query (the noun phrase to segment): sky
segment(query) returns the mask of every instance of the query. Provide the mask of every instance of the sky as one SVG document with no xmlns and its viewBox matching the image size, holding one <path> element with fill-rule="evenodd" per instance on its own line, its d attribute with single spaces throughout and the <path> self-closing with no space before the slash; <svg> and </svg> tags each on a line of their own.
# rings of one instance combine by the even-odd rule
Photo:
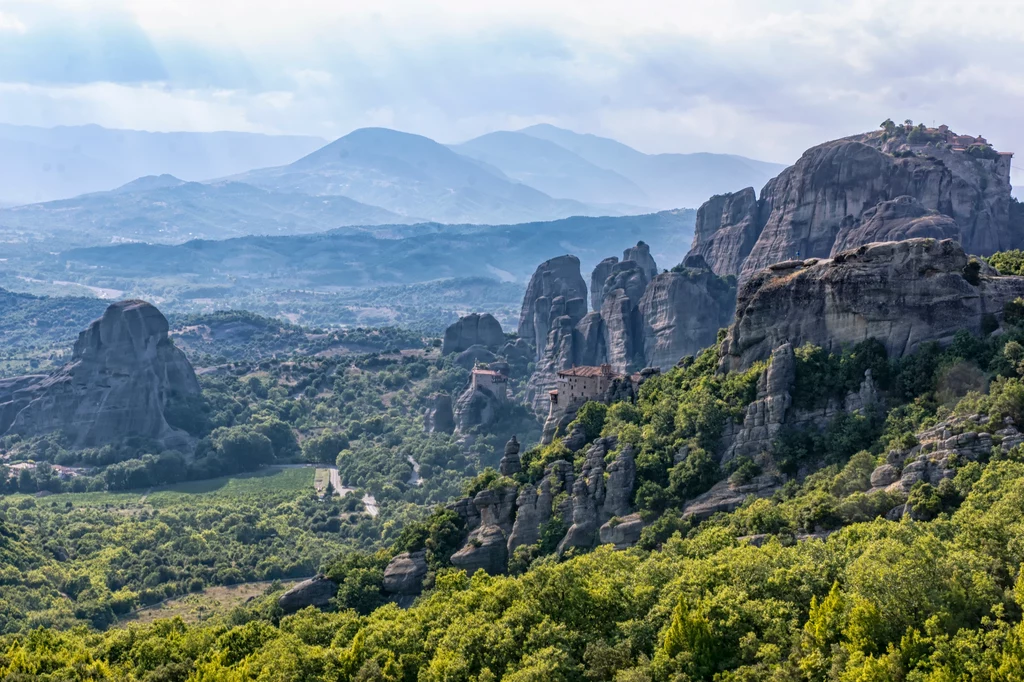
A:
<svg viewBox="0 0 1024 682">
<path fill-rule="evenodd" d="M 614 138 L 647 152 L 724 152 L 786 163 L 817 142 L 874 128 L 886 118 L 948 124 L 958 132 L 985 135 L 999 150 L 1024 150 L 1024 2 L 1018 0 L 929 1 L 821 0 L 792 1 L 546 0 L 332 0 L 0 0 L 0 122 L 43 126 L 86 124 L 149 130 L 232 130 L 315 135 L 332 139 L 363 126 L 384 126 L 426 135 L 442 142 L 459 142 L 490 131 L 515 129 L 542 122 Z"/>
</svg>

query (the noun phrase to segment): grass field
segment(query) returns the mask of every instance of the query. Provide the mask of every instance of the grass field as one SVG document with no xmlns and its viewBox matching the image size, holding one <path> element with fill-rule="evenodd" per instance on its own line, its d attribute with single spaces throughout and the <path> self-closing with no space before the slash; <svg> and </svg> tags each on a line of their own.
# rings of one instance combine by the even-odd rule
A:
<svg viewBox="0 0 1024 682">
<path fill-rule="evenodd" d="M 232 609 L 245 603 L 250 599 L 262 596 L 275 589 L 275 584 L 268 581 L 227 586 L 216 586 L 208 588 L 198 593 L 167 601 L 160 604 L 138 610 L 117 623 L 116 627 L 125 627 L 131 624 L 148 624 L 160 619 L 179 617 L 190 623 L 204 621 L 228 613 Z M 287 589 L 300 581 L 280 581 L 276 584 L 283 589 Z"/>
<path fill-rule="evenodd" d="M 311 490 L 315 472 L 314 468 L 289 468 L 285 469 L 270 469 L 258 472 L 198 481 L 191 481 L 154 489 L 148 491 L 69 493 L 47 496 L 41 500 L 59 505 L 69 502 L 75 506 L 91 506 L 127 508 L 138 507 L 142 503 L 154 507 L 158 507 L 179 504 L 200 495 L 205 499 L 234 499 L 253 496 L 275 496 L 301 493 Z M 15 499 L 31 496 L 17 495 L 10 498 Z"/>
</svg>

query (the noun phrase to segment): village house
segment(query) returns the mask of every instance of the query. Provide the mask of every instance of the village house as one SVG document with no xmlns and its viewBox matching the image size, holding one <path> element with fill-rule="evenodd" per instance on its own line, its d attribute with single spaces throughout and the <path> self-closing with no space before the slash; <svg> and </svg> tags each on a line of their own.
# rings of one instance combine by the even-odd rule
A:
<svg viewBox="0 0 1024 682">
<path fill-rule="evenodd" d="M 558 371 L 555 389 L 548 392 L 552 405 L 558 405 L 564 409 L 592 400 L 602 400 L 607 393 L 614 380 L 626 377 L 614 371 L 609 363 L 598 366 L 584 366 Z"/>
<path fill-rule="evenodd" d="M 485 389 L 501 401 L 507 400 L 507 390 L 508 378 L 504 373 L 494 370 L 482 368 L 474 368 L 471 372 L 471 386 L 473 390 Z"/>
</svg>

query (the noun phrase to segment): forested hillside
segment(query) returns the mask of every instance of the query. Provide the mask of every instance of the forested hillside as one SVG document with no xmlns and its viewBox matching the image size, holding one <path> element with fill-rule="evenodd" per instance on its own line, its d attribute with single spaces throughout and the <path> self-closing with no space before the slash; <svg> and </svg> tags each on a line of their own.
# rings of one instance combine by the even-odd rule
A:
<svg viewBox="0 0 1024 682">
<path fill-rule="evenodd" d="M 794 405 L 814 409 L 847 392 L 870 370 L 884 396 L 883 413 L 835 413 L 821 433 L 784 431 L 768 458 L 738 459 L 723 471 L 710 459 L 722 432 L 753 399 L 761 365 L 740 374 L 719 374 L 717 346 L 642 385 L 639 401 L 580 411 L 588 438 L 614 436 L 638 450 L 636 504 L 647 525 L 636 548 L 555 555 L 546 537 L 516 553 L 509 576 L 467 575 L 448 566 L 460 536 L 459 519 L 441 507 L 424 520 L 383 526 L 386 547 L 375 544 L 322 564 L 339 589 L 327 614 L 308 609 L 286 617 L 272 596 L 199 625 L 171 621 L 98 633 L 60 630 L 60 620 L 34 632 L 8 635 L 3 672 L 50 675 L 49 679 L 670 680 L 704 679 L 911 680 L 1017 680 L 1024 673 L 1021 586 L 1024 456 L 1014 424 L 1024 421 L 1022 329 L 981 340 L 962 333 L 945 351 L 933 345 L 893 361 L 872 341 L 833 355 L 809 346 L 797 349 Z M 7 504 L 5 532 L 11 584 L 32 585 L 31 575 L 78 575 L 79 596 L 103 588 L 84 558 L 55 545 L 77 546 L 63 530 L 44 543 L 19 519 L 47 519 L 50 500 Z M 345 480 L 408 501 L 398 462 L 404 449 L 431 451 L 389 420 L 371 442 L 355 434 L 379 429 L 371 414 L 350 418 L 342 433 L 354 444 L 337 456 Z M 955 442 L 990 443 L 934 463 L 942 473 L 936 484 L 926 475 L 908 488 L 877 484 L 876 471 L 899 452 L 911 463 L 936 431 Z M 427 592 L 408 610 L 389 604 L 382 585 L 384 567 L 396 553 L 423 548 L 428 560 Z M 686 513 L 690 502 L 718 482 L 736 489 L 768 473 L 789 481 L 766 496 L 753 493 L 736 511 L 706 515 Z M 508 479 L 487 471 L 466 484 L 465 492 L 538 480 L 544 462 L 575 456 L 558 441 L 523 454 L 523 472 Z M 326 387 L 314 370 L 297 404 L 284 399 L 275 410 L 300 414 L 297 425 L 340 421 L 329 401 L 304 418 L 302 404 Z M 161 514 L 133 521 L 172 547 L 202 527 L 196 522 L 157 524 Z M 423 469 L 427 481 L 418 501 L 442 500 L 458 481 L 443 466 Z M 417 363 L 376 372 L 377 382 L 404 382 Z M 230 392 L 259 395 L 267 380 L 250 374 Z M 251 512 L 245 528 L 265 528 L 279 511 Z M 183 578 L 211 579 L 179 557 Z M 109 597 L 108 608 L 137 588 L 130 582 Z M 9 618 L 7 629 L 47 620 Z M 357 390 L 348 377 L 333 390 Z M 298 378 L 296 365 L 277 381 Z"/>
</svg>

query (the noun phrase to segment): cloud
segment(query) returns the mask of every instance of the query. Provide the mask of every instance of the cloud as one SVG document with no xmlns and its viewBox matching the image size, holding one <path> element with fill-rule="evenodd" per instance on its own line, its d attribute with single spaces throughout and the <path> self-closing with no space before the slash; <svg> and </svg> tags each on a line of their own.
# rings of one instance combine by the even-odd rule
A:
<svg viewBox="0 0 1024 682">
<path fill-rule="evenodd" d="M 866 0 L 774 1 L 718 0 L 714 3 L 667 3 L 662 0 L 610 1 L 524 0 L 514 3 L 483 3 L 460 0 L 346 2 L 243 0 L 41 0 L 11 7 L 23 30 L 6 32 L 0 46 L 1 116 L 19 123 L 120 122 L 130 127 L 156 129 L 179 126 L 251 129 L 336 136 L 363 125 L 388 125 L 454 142 L 492 130 L 544 122 L 615 137 L 647 151 L 719 151 L 789 162 L 810 144 L 874 127 L 886 117 L 945 122 L 955 129 L 984 134 L 1002 148 L 1024 147 L 1015 112 L 1024 108 L 1024 81 L 1015 66 L 1024 62 L 1024 17 L 1005 2 L 982 0 L 970 3 Z"/>
<path fill-rule="evenodd" d="M 16 16 L 2 12 L 0 12 L 0 33 L 9 33 L 24 34 L 26 31 L 26 27 Z"/>
</svg>

